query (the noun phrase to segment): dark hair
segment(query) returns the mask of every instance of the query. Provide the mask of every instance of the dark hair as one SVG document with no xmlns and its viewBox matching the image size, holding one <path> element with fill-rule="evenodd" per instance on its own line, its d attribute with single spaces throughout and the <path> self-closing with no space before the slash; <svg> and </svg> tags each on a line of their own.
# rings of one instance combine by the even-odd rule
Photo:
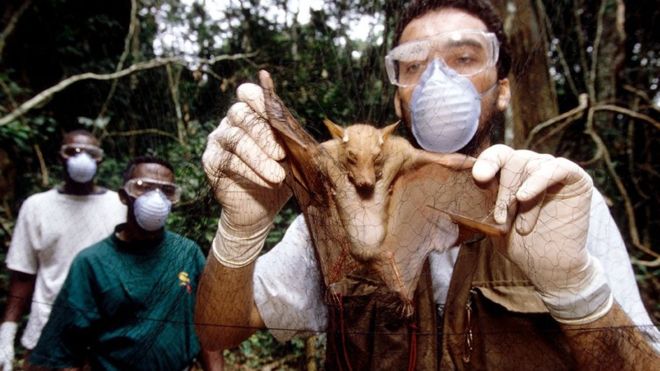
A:
<svg viewBox="0 0 660 371">
<path fill-rule="evenodd" d="M 157 157 L 151 156 L 140 156 L 134 158 L 127 164 L 123 173 L 123 177 L 124 183 L 131 179 L 133 171 L 136 166 L 140 164 L 147 163 L 152 163 L 159 164 L 167 168 L 174 174 L 174 167 L 167 161 L 163 159 Z"/>
<path fill-rule="evenodd" d="M 486 26 L 488 30 L 496 35 L 500 43 L 500 47 L 499 58 L 497 63 L 499 79 L 505 78 L 508 74 L 511 67 L 511 53 L 509 44 L 506 36 L 504 32 L 502 20 L 498 12 L 493 6 L 490 1 L 484 0 L 414 0 L 407 5 L 397 26 L 395 33 L 394 45 L 398 45 L 403 31 L 407 25 L 415 19 L 420 17 L 431 11 L 438 10 L 444 8 L 454 8 L 465 12 L 480 19 Z"/>
</svg>

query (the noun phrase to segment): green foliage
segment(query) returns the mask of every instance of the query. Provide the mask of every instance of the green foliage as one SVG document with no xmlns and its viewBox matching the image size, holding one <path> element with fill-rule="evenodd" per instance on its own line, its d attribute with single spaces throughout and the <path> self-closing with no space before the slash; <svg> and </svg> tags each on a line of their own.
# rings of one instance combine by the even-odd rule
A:
<svg viewBox="0 0 660 371">
<path fill-rule="evenodd" d="M 305 355 L 305 343 L 303 339 L 299 338 L 295 338 L 288 342 L 284 343 L 278 343 L 268 331 L 258 331 L 239 346 L 238 349 L 231 351 L 224 351 L 226 366 L 233 368 L 261 369 L 274 367 L 279 370 L 297 370 L 304 369 Z"/>
<path fill-rule="evenodd" d="M 0 142 L 4 148 L 12 148 L 22 154 L 30 153 L 34 144 L 46 141 L 55 133 L 58 123 L 54 118 L 44 114 L 35 114 L 37 115 L 23 116 L 5 125 L 0 126 Z M 6 73 L 0 72 L 0 86 L 4 87 L 0 91 L 0 114 L 4 115 L 10 112 L 17 106 L 16 98 L 30 93 L 30 90 L 22 87 Z"/>
<path fill-rule="evenodd" d="M 213 123 L 209 122 L 203 125 L 196 121 L 190 121 L 188 126 L 186 146 L 172 144 L 164 157 L 175 165 L 177 182 L 182 188 L 182 201 L 177 205 L 168 221 L 168 228 L 179 232 L 196 241 L 206 250 L 209 246 L 215 234 L 219 212 L 219 208 L 207 183 L 201 164 L 201 157 L 206 144 L 206 138 L 209 133 L 209 129 L 213 127 Z"/>
</svg>

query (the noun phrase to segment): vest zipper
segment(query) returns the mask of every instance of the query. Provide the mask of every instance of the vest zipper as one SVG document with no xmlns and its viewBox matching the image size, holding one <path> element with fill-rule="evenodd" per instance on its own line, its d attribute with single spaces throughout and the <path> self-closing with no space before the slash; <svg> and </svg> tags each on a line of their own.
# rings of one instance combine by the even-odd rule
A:
<svg viewBox="0 0 660 371">
<path fill-rule="evenodd" d="M 471 354 L 473 350 L 473 344 L 472 319 L 472 297 L 477 294 L 473 287 L 469 293 L 468 299 L 465 308 L 466 320 L 465 333 L 465 337 L 464 352 L 462 357 L 463 363 L 469 363 L 471 359 Z"/>
</svg>

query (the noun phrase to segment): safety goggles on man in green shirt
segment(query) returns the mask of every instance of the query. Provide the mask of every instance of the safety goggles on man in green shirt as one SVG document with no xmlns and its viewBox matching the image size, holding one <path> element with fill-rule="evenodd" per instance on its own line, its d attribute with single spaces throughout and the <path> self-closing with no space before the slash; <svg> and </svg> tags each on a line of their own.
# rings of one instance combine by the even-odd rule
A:
<svg viewBox="0 0 660 371">
<path fill-rule="evenodd" d="M 425 69 L 434 59 L 439 58 L 450 68 L 462 76 L 472 76 L 496 64 L 499 54 L 499 41 L 494 33 L 468 29 L 441 33 L 424 39 L 414 40 L 401 44 L 390 51 L 385 58 L 387 72 L 391 83 L 401 87 L 407 87 L 416 85 Z"/>
<path fill-rule="evenodd" d="M 126 182 L 123 189 L 132 197 L 136 198 L 150 191 L 159 190 L 170 202 L 175 203 L 180 200 L 181 188 L 177 185 L 173 183 L 149 178 L 133 178 Z"/>
</svg>

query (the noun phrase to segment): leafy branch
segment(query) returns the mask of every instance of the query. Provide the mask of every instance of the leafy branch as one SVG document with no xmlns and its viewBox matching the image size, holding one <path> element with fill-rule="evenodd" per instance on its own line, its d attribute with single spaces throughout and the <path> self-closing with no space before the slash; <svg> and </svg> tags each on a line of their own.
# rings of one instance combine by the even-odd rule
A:
<svg viewBox="0 0 660 371">
<path fill-rule="evenodd" d="M 56 94 L 64 90 L 74 83 L 87 80 L 94 80 L 105 81 L 118 79 L 132 74 L 137 72 L 175 64 L 188 68 L 188 62 L 182 57 L 169 57 L 165 58 L 157 58 L 144 62 L 136 63 L 125 69 L 116 72 L 105 74 L 100 74 L 88 72 L 71 76 L 44 90 L 22 104 L 11 112 L 0 119 L 0 126 L 5 125 L 15 120 L 31 110 L 49 100 Z M 218 62 L 226 60 L 235 60 L 253 57 L 257 53 L 240 53 L 231 55 L 222 55 L 216 56 L 210 59 L 200 59 L 198 62 L 202 65 L 212 65 Z"/>
</svg>

